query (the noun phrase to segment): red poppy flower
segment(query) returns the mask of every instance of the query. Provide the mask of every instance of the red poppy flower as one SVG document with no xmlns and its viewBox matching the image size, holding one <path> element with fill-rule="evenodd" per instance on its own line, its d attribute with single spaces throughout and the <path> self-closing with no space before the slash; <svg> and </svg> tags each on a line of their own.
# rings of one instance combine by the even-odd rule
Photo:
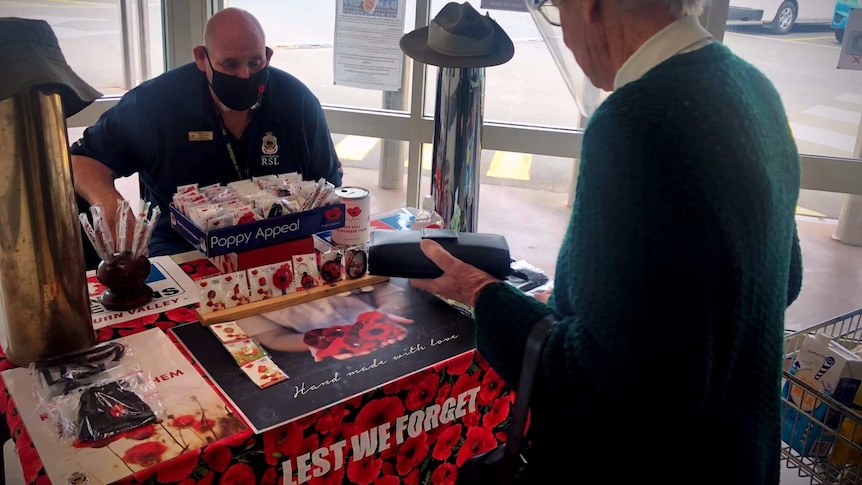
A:
<svg viewBox="0 0 862 485">
<path fill-rule="evenodd" d="M 420 481 L 420 474 L 418 469 L 413 469 L 407 476 L 403 478 L 402 485 L 419 485 Z"/>
<path fill-rule="evenodd" d="M 399 475 L 404 475 L 417 466 L 426 458 L 429 448 L 427 441 L 427 434 L 421 433 L 415 437 L 408 438 L 397 450 L 396 468 Z"/>
<path fill-rule="evenodd" d="M 371 339 L 366 339 L 352 332 L 344 336 L 344 345 L 347 349 L 349 353 L 360 355 L 369 353 L 380 347 L 381 347 L 381 342 Z"/>
<path fill-rule="evenodd" d="M 349 411 L 342 405 L 336 405 L 326 411 L 324 415 L 315 420 L 315 430 L 319 433 L 327 435 L 341 428 L 344 417 L 348 415 Z"/>
<path fill-rule="evenodd" d="M 203 451 L 202 458 L 209 466 L 210 469 L 220 473 L 226 470 L 232 459 L 232 454 L 229 448 L 219 443 L 214 443 L 205 447 Z"/>
<path fill-rule="evenodd" d="M 508 399 L 502 398 L 495 401 L 488 412 L 482 417 L 482 425 L 489 430 L 494 428 L 504 421 L 508 417 L 510 410 L 510 404 Z"/>
<path fill-rule="evenodd" d="M 457 467 L 450 463 L 443 463 L 434 470 L 431 475 L 431 483 L 438 485 L 453 485 L 456 483 L 457 473 Z"/>
<path fill-rule="evenodd" d="M 161 462 L 163 453 L 167 451 L 167 447 L 161 442 L 145 442 L 134 446 L 126 450 L 122 459 L 128 463 L 137 465 L 143 467 L 149 467 Z"/>
<path fill-rule="evenodd" d="M 470 412 L 468 411 L 461 419 L 462 424 L 468 427 L 473 427 L 480 426 L 481 416 L 482 418 L 482 413 L 478 412 Z"/>
<path fill-rule="evenodd" d="M 477 396 L 476 403 L 481 406 L 486 406 L 490 404 L 500 396 L 505 386 L 505 382 L 503 380 L 498 374 L 486 372 L 483 376 L 482 381 L 482 385 Z"/>
<path fill-rule="evenodd" d="M 497 441 L 490 431 L 481 427 L 470 427 L 467 431 L 465 440 L 458 452 L 455 464 L 459 467 L 468 459 L 476 455 L 489 450 L 497 445 Z"/>
<path fill-rule="evenodd" d="M 343 326 L 335 325 L 335 326 L 310 330 L 305 333 L 303 337 L 304 344 L 320 349 L 324 349 L 328 347 L 337 339 L 344 335 Z"/>
<path fill-rule="evenodd" d="M 404 414 L 405 410 L 400 398 L 394 397 L 384 397 L 367 403 L 358 413 L 354 422 L 358 430 L 366 430 L 374 428 L 382 424 L 394 422 L 396 418 Z"/>
<path fill-rule="evenodd" d="M 459 376 L 453 385 L 451 393 L 452 396 L 458 396 L 467 391 L 479 387 L 481 383 L 479 373 L 471 375 L 467 374 L 463 374 Z"/>
<path fill-rule="evenodd" d="M 309 485 L 341 485 L 344 481 L 345 470 L 343 466 L 341 468 L 330 470 L 330 472 L 320 477 L 312 477 L 308 482 Z"/>
<path fill-rule="evenodd" d="M 219 482 L 220 485 L 256 485 L 256 477 L 253 469 L 247 463 L 236 463 L 230 467 L 221 478 Z"/>
<path fill-rule="evenodd" d="M 334 206 L 324 212 L 324 216 L 328 221 L 332 222 L 338 220 L 342 215 L 342 210 L 340 206 Z"/>
<path fill-rule="evenodd" d="M 277 482 L 277 473 L 276 468 L 272 467 L 268 467 L 265 472 L 263 476 L 260 481 L 260 485 L 275 485 Z"/>
<path fill-rule="evenodd" d="M 172 483 L 181 480 L 190 476 L 197 466 L 200 453 L 200 450 L 193 450 L 170 460 L 170 463 L 160 467 L 156 473 L 156 478 L 159 483 Z"/>
<path fill-rule="evenodd" d="M 450 360 L 446 364 L 446 371 L 451 375 L 460 375 L 467 372 L 470 367 L 473 363 L 473 358 L 471 354 L 463 354 Z"/>
<path fill-rule="evenodd" d="M 276 270 L 273 276 L 273 285 L 278 289 L 284 291 L 291 287 L 293 280 L 293 271 L 290 263 L 285 263 Z"/>
<path fill-rule="evenodd" d="M 37 476 L 42 468 L 42 462 L 37 450 L 32 446 L 24 448 L 18 448 L 18 455 L 21 461 L 25 481 L 28 483 L 32 478 Z"/>
<path fill-rule="evenodd" d="M 301 428 L 289 424 L 263 434 L 263 440 L 264 454 L 267 464 L 271 466 L 275 466 L 283 459 L 294 455 L 301 445 L 303 440 L 303 433 Z"/>
<path fill-rule="evenodd" d="M 378 459 L 372 455 L 358 461 L 351 460 L 347 467 L 347 476 L 350 482 L 359 485 L 368 485 L 379 475 L 382 465 L 382 460 Z"/>
<path fill-rule="evenodd" d="M 460 441 L 461 433 L 464 427 L 460 424 L 453 424 L 446 427 L 437 438 L 432 454 L 433 458 L 440 461 L 446 461 L 450 456 L 455 446 Z"/>
<path fill-rule="evenodd" d="M 187 478 L 178 483 L 178 485 L 196 485 L 197 482 L 192 478 Z"/>
<path fill-rule="evenodd" d="M 439 388 L 439 381 L 437 376 L 433 374 L 425 374 L 422 379 L 418 380 L 410 390 L 404 400 L 405 406 L 409 412 L 425 407 L 433 401 Z"/>
<path fill-rule="evenodd" d="M 399 477 L 394 475 L 388 475 L 379 478 L 373 481 L 373 485 L 398 485 L 401 483 Z"/>
<path fill-rule="evenodd" d="M 364 323 L 358 327 L 358 334 L 361 338 L 373 340 L 380 342 L 388 342 L 391 340 L 397 340 L 404 337 L 405 330 L 395 324 L 378 321 Z"/>
<path fill-rule="evenodd" d="M 173 427 L 180 428 L 186 428 L 190 427 L 195 423 L 196 419 L 194 415 L 182 415 L 174 418 L 170 421 L 169 425 Z"/>
<path fill-rule="evenodd" d="M 451 392 L 452 386 L 449 382 L 444 382 L 440 387 L 437 393 L 435 403 L 442 406 L 444 404 L 445 400 L 449 398 L 452 394 Z"/>
<path fill-rule="evenodd" d="M 213 428 L 215 421 L 212 419 L 205 419 L 201 418 L 203 419 L 195 420 L 192 424 L 192 426 L 196 431 L 201 432 L 207 431 Z"/>
<path fill-rule="evenodd" d="M 165 316 L 172 322 L 179 323 L 185 323 L 192 322 L 197 320 L 197 316 L 194 310 L 187 306 L 183 306 L 178 308 L 172 309 L 165 312 Z"/>
<path fill-rule="evenodd" d="M 254 213 L 252 212 L 247 212 L 242 215 L 241 215 L 237 221 L 237 225 L 251 223 L 256 221 L 257 220 Z"/>
<path fill-rule="evenodd" d="M 296 451 L 295 455 L 310 454 L 314 451 L 320 448 L 320 436 L 316 433 L 308 436 L 304 438 L 298 450 Z"/>
<path fill-rule="evenodd" d="M 107 288 L 100 282 L 96 276 L 91 276 L 87 278 L 88 291 L 90 296 L 101 295 Z"/>
<path fill-rule="evenodd" d="M 342 267 L 340 259 L 338 260 L 333 260 L 325 262 L 322 266 L 320 273 L 322 278 L 327 282 L 333 282 L 341 280 Z"/>
</svg>

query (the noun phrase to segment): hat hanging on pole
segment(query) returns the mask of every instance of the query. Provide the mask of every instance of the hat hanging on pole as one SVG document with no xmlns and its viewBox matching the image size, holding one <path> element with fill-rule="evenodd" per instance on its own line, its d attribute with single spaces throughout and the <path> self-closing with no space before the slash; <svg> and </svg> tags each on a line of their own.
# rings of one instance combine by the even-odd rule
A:
<svg viewBox="0 0 862 485">
<path fill-rule="evenodd" d="M 0 21 L 0 43 L 3 47 L 0 51 L 0 69 L 5 73 L 0 79 L 0 102 L 31 87 L 43 86 L 56 88 L 61 97 L 65 116 L 69 117 L 77 113 L 97 99 L 101 97 L 101 93 L 97 91 L 76 74 L 66 62 L 55 35 L 49 24 L 43 20 L 3 17 Z"/>
<path fill-rule="evenodd" d="M 444 6 L 427 27 L 422 27 L 404 35 L 400 41 L 400 47 L 405 54 L 418 61 L 428 64 L 443 67 L 463 68 L 484 67 L 499 65 L 508 61 L 514 56 L 514 45 L 503 29 L 487 14 L 483 16 L 468 3 L 459 4 L 451 1 Z"/>
</svg>

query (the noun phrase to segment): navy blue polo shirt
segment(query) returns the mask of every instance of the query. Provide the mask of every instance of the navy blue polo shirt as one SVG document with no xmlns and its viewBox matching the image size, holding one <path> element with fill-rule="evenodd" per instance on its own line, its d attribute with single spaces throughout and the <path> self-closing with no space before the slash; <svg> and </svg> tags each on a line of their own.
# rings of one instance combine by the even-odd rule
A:
<svg viewBox="0 0 862 485">
<path fill-rule="evenodd" d="M 201 186 L 217 183 L 226 183 L 255 176 L 300 172 L 304 180 L 317 180 L 322 177 L 338 187 L 342 181 L 342 171 L 320 103 L 310 90 L 294 76 L 270 66 L 269 77 L 260 108 L 253 111 L 253 118 L 240 141 L 228 136 L 235 150 L 242 146 L 244 152 L 237 157 L 247 171 L 240 176 L 228 152 L 205 75 L 194 63 L 188 63 L 141 84 L 124 95 L 117 105 L 105 112 L 94 125 L 86 129 L 82 138 L 71 146 L 71 154 L 92 157 L 110 168 L 119 176 L 128 176 L 138 171 L 143 199 L 161 207 L 161 216 L 149 245 L 150 256 L 173 254 L 193 248 L 169 226 L 169 205 L 178 186 L 195 183 Z"/>
</svg>

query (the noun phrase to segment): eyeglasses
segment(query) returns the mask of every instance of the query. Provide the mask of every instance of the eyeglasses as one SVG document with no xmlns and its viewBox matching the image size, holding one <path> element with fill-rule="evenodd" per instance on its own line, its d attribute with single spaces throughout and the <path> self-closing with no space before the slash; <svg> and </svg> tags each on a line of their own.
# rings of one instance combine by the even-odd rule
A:
<svg viewBox="0 0 862 485">
<path fill-rule="evenodd" d="M 547 22 L 554 26 L 561 26 L 559 9 L 555 3 L 556 0 L 525 0 L 527 4 L 528 9 L 538 11 Z"/>
</svg>

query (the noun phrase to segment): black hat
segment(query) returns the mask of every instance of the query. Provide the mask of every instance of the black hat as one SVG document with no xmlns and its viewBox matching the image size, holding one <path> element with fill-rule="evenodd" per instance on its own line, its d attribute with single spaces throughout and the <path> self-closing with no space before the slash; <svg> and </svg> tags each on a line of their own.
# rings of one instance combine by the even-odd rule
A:
<svg viewBox="0 0 862 485">
<path fill-rule="evenodd" d="M 505 63 L 513 57 L 514 49 L 512 41 L 501 27 L 487 15 L 483 16 L 467 2 L 461 4 L 450 2 L 444 6 L 427 27 L 417 29 L 403 36 L 400 42 L 400 47 L 405 54 L 423 63 L 445 67 L 465 68 L 494 66 Z"/>
<path fill-rule="evenodd" d="M 0 63 L 0 68 L 5 74 L 0 77 L 0 101 L 35 86 L 49 86 L 57 89 L 61 97 L 66 118 L 72 116 L 99 98 L 101 94 L 82 79 L 69 67 L 59 46 L 56 36 L 48 23 L 42 20 L 5 17 L 0 19 Z"/>
</svg>

